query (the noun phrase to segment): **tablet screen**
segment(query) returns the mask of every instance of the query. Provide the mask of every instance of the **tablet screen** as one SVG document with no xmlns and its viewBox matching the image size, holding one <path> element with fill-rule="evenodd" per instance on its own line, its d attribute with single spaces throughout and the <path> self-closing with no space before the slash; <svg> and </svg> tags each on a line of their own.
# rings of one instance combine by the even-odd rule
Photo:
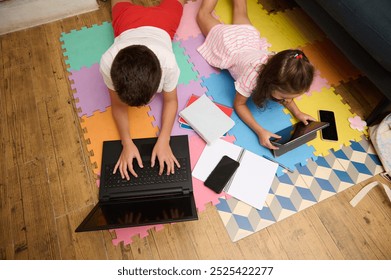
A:
<svg viewBox="0 0 391 280">
<path fill-rule="evenodd" d="M 282 130 L 278 132 L 275 133 L 280 136 L 281 136 L 281 139 L 271 139 L 271 142 L 277 146 L 283 145 L 296 139 L 298 139 L 304 136 L 317 131 L 326 127 L 330 124 L 329 123 L 323 122 L 312 121 L 305 125 L 301 122 L 299 122 Z"/>
</svg>

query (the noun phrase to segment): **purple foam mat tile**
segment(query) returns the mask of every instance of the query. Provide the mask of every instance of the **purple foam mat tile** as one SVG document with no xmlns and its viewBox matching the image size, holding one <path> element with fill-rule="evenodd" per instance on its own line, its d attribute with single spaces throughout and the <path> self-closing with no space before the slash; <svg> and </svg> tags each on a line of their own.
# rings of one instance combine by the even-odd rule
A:
<svg viewBox="0 0 391 280">
<path fill-rule="evenodd" d="M 78 114 L 80 118 L 85 115 L 88 117 L 92 116 L 95 111 L 99 111 L 104 112 L 111 104 L 109 95 L 108 90 L 106 86 L 103 81 L 102 77 L 99 71 L 99 64 L 95 64 L 88 68 L 83 66 L 80 70 L 74 71 L 76 70 L 71 71 L 70 80 L 73 80 L 72 88 L 76 91 L 74 94 L 74 98 L 78 100 L 77 107 L 81 108 Z"/>
<path fill-rule="evenodd" d="M 193 64 L 194 65 L 194 69 L 193 70 L 197 71 L 199 74 L 198 78 L 199 77 L 208 77 L 213 73 L 218 73 L 221 71 L 220 70 L 209 65 L 206 61 L 199 53 L 196 49 L 204 42 L 205 38 L 202 34 L 200 34 L 196 37 L 190 37 L 186 40 L 181 40 L 180 43 L 181 47 L 185 49 L 185 53 L 189 56 L 189 62 Z"/>
<path fill-rule="evenodd" d="M 187 102 L 191 95 L 195 95 L 200 96 L 206 93 L 206 88 L 202 87 L 200 81 L 190 81 L 190 83 L 186 85 L 184 84 L 178 85 L 177 89 L 178 103 L 178 113 L 185 108 Z M 153 124 L 155 126 L 157 126 L 160 130 L 161 126 L 161 120 L 163 104 L 163 98 L 162 94 L 157 94 L 156 96 L 149 105 L 151 110 L 150 109 L 149 115 L 154 117 L 155 120 Z M 195 134 L 194 130 L 185 129 L 181 127 L 178 121 L 178 115 L 173 127 L 171 134 L 174 135 L 181 135 L 186 134 L 190 136 Z"/>
</svg>

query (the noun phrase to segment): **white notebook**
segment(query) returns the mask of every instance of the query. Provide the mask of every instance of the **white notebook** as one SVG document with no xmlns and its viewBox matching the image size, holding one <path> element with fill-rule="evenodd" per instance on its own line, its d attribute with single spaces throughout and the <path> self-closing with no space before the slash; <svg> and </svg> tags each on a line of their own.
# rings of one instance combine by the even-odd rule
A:
<svg viewBox="0 0 391 280">
<path fill-rule="evenodd" d="M 228 116 L 209 99 L 206 95 L 203 95 L 187 107 L 178 113 L 180 116 L 187 121 L 187 122 L 209 145 L 221 137 L 233 127 L 235 123 L 232 119 Z"/>
<path fill-rule="evenodd" d="M 242 201 L 260 210 L 262 209 L 275 176 L 279 164 L 270 161 L 241 147 L 221 139 L 219 139 L 211 145 L 207 145 L 204 149 L 192 172 L 192 176 L 204 182 L 222 157 L 225 155 L 237 160 L 240 164 L 233 176 L 224 189 L 225 192 Z"/>
</svg>

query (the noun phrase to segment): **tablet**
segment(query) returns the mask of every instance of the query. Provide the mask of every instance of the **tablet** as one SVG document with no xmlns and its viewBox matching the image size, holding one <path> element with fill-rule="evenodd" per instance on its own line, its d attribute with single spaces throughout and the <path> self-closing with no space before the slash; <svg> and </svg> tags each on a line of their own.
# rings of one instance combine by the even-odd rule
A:
<svg viewBox="0 0 391 280">
<path fill-rule="evenodd" d="M 310 121 L 306 126 L 301 121 L 280 131 L 276 132 L 277 136 L 278 135 L 282 137 L 279 139 L 271 139 L 271 143 L 280 148 L 277 150 L 272 150 L 274 156 L 279 156 L 310 141 L 316 138 L 316 132 L 320 130 L 329 126 L 329 123 L 327 122 Z"/>
</svg>

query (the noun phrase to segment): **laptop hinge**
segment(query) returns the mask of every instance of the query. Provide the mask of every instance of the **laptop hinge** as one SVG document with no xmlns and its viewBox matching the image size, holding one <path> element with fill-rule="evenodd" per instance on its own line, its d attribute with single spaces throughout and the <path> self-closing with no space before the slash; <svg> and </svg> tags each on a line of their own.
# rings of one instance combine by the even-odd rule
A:
<svg viewBox="0 0 391 280">
<path fill-rule="evenodd" d="M 129 193 L 128 192 L 126 197 L 124 197 L 123 193 L 113 193 L 108 196 L 106 195 L 102 197 L 102 200 L 121 199 L 125 198 L 128 199 L 133 199 L 149 197 L 151 198 L 155 197 L 171 195 L 176 195 L 184 193 L 183 189 L 179 187 L 175 188 L 174 188 L 162 190 L 152 190 L 144 189 L 146 190 L 133 191 Z"/>
<path fill-rule="evenodd" d="M 183 190 L 183 194 L 186 195 L 188 195 L 190 192 L 190 190 L 186 188 L 186 189 Z"/>
</svg>

